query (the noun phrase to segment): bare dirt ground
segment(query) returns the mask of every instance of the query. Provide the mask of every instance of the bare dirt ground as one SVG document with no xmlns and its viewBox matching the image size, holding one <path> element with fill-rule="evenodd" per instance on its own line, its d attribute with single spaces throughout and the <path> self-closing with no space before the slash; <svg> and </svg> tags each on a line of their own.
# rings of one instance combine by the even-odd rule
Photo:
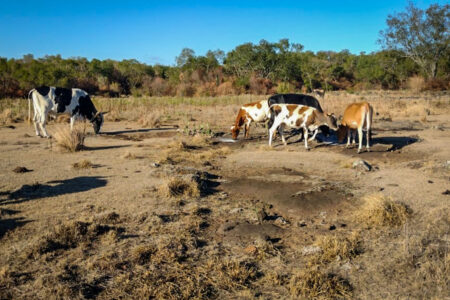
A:
<svg viewBox="0 0 450 300">
<path fill-rule="evenodd" d="M 106 122 L 101 135 L 88 134 L 83 152 L 62 153 L 53 140 L 35 138 L 32 127 L 22 122 L 0 128 L 0 299 L 34 298 L 97 299 L 159 298 L 170 299 L 194 298 L 245 299 L 326 298 L 385 299 L 444 299 L 449 297 L 449 267 L 450 113 L 428 115 L 423 122 L 409 116 L 385 121 L 381 115 L 374 119 L 373 151 L 356 154 L 356 148 L 313 142 L 311 151 L 306 151 L 296 136 L 290 136 L 287 148 L 276 139 L 274 148 L 269 149 L 264 128 L 252 129 L 250 140 L 239 139 L 236 143 L 223 143 L 219 137 L 194 137 L 185 134 L 177 121 L 167 122 L 158 128 L 145 128 L 134 121 Z M 386 199 L 385 214 L 379 225 L 357 217 L 373 199 Z M 406 221 L 396 222 L 393 203 L 402 203 L 408 212 Z M 360 158 L 372 166 L 371 172 L 351 165 Z M 177 178 L 188 185 L 172 189 L 169 183 Z M 72 165 L 84 160 L 90 162 L 84 168 Z M 229 137 L 227 127 L 222 126 L 223 138 Z M 68 125 L 49 124 L 50 134 L 55 127 Z M 383 222 L 393 215 L 393 222 Z"/>
</svg>

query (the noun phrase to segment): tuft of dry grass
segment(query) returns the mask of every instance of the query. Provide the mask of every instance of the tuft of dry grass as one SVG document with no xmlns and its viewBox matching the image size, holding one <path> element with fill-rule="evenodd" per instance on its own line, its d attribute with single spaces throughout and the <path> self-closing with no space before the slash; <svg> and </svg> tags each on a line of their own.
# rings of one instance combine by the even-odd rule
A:
<svg viewBox="0 0 450 300">
<path fill-rule="evenodd" d="M 165 197 L 178 197 L 182 196 L 193 197 L 200 197 L 200 190 L 197 182 L 178 177 L 170 177 L 160 186 L 158 190 L 159 194 Z"/>
<path fill-rule="evenodd" d="M 160 127 L 162 121 L 161 120 L 161 113 L 157 111 L 147 111 L 141 115 L 137 121 L 139 125 L 143 127 L 147 127 L 156 128 Z"/>
<path fill-rule="evenodd" d="M 363 224 L 368 227 L 397 226 L 404 224 L 411 215 L 412 213 L 411 209 L 403 203 L 398 201 L 394 201 L 380 193 L 364 196 L 362 207 L 360 207 L 354 216 L 355 220 Z"/>
<path fill-rule="evenodd" d="M 128 151 L 124 153 L 121 157 L 124 159 L 135 159 L 138 157 L 135 154 Z"/>
<path fill-rule="evenodd" d="M 306 299 L 349 299 L 352 295 L 352 287 L 347 280 L 337 275 L 330 273 L 326 273 L 322 271 L 316 266 L 308 269 L 302 269 L 294 273 L 294 274 L 291 278 L 289 285 L 289 289 L 292 297 Z"/>
<path fill-rule="evenodd" d="M 9 108 L 5 108 L 0 114 L 0 124 L 4 125 L 11 124 L 13 121 L 13 117 L 12 110 Z"/>
<path fill-rule="evenodd" d="M 75 169 L 85 169 L 92 168 L 93 166 L 93 164 L 88 160 L 85 159 L 78 162 L 73 163 L 72 166 Z"/>
<path fill-rule="evenodd" d="M 329 263 L 337 259 L 350 259 L 356 256 L 362 252 L 361 242 L 361 238 L 358 232 L 354 232 L 348 236 L 320 236 L 315 244 L 320 247 L 322 251 L 312 256 L 309 263 L 316 264 L 324 264 Z"/>
<path fill-rule="evenodd" d="M 54 135 L 54 138 L 59 148 L 63 151 L 70 152 L 74 152 L 82 150 L 84 147 L 84 143 L 86 135 L 86 125 L 81 125 L 79 126 L 74 126 L 74 129 L 71 131 L 69 127 L 65 126 L 62 128 L 57 129 Z"/>
</svg>

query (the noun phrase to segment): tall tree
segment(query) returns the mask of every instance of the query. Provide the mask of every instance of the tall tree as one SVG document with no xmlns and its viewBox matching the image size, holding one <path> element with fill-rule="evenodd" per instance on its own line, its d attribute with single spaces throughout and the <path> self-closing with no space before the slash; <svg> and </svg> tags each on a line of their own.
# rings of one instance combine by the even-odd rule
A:
<svg viewBox="0 0 450 300">
<path fill-rule="evenodd" d="M 393 15 L 389 15 L 386 21 L 388 27 L 384 31 L 380 31 L 381 38 L 378 40 L 385 48 L 403 51 L 409 57 L 421 67 L 428 77 L 435 78 L 437 73 L 438 63 L 442 56 L 449 54 L 449 45 L 450 37 L 449 33 L 450 15 L 450 4 L 441 5 L 433 4 L 427 9 L 423 10 L 415 6 L 411 1 L 404 12 L 398 13 Z"/>
</svg>

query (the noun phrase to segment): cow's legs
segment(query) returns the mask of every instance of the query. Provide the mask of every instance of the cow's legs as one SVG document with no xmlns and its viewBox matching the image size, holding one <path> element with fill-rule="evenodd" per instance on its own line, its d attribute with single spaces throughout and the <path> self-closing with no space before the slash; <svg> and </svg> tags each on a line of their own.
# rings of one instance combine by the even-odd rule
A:
<svg viewBox="0 0 450 300">
<path fill-rule="evenodd" d="M 34 113 L 33 120 L 36 136 L 41 136 L 39 129 L 39 120 L 38 113 L 35 111 Z"/>
<path fill-rule="evenodd" d="M 369 117 L 369 115 L 367 116 L 366 125 L 366 148 L 369 153 L 370 150 L 370 135 L 371 121 Z"/>
<path fill-rule="evenodd" d="M 318 127 L 314 132 L 313 136 L 310 138 L 309 137 L 309 141 L 313 141 L 315 138 L 318 132 Z"/>
<path fill-rule="evenodd" d="M 303 129 L 304 134 L 305 145 L 305 149 L 307 150 L 310 150 L 308 146 L 308 130 L 305 126 Z"/>
<path fill-rule="evenodd" d="M 349 148 L 350 144 L 350 141 L 352 136 L 352 132 L 350 128 L 348 128 L 347 131 L 347 141 L 346 148 Z"/>
<path fill-rule="evenodd" d="M 76 119 L 76 115 L 72 115 L 74 116 L 71 116 L 70 121 L 70 130 L 73 131 L 73 129 Z"/>
<path fill-rule="evenodd" d="M 251 121 L 249 118 L 247 122 L 246 123 L 245 125 L 244 123 L 244 137 L 247 138 L 249 137 L 249 130 L 251 122 Z"/>
<path fill-rule="evenodd" d="M 358 129 L 358 151 L 356 152 L 360 153 L 362 148 L 362 144 L 363 134 L 362 127 L 361 125 Z"/>
<path fill-rule="evenodd" d="M 283 123 L 278 127 L 278 131 L 282 139 L 282 141 L 285 147 L 286 145 L 287 147 L 287 143 L 286 140 L 284 136 L 284 125 Z"/>
</svg>

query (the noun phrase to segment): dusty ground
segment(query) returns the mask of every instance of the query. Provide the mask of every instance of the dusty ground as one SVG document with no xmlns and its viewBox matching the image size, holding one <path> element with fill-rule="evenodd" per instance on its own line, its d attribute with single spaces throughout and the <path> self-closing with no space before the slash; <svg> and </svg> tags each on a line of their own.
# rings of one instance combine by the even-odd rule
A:
<svg viewBox="0 0 450 300">
<path fill-rule="evenodd" d="M 343 146 L 314 143 L 312 151 L 306 151 L 294 135 L 286 148 L 277 140 L 273 149 L 267 147 L 267 139 L 263 127 L 252 130 L 251 139 L 225 144 L 218 137 L 197 139 L 178 130 L 176 121 L 167 122 L 159 128 L 144 128 L 135 122 L 106 122 L 101 135 L 90 134 L 85 141 L 86 149 L 75 153 L 61 153 L 54 141 L 34 137 L 32 127 L 20 122 L 0 129 L 0 298 L 164 298 L 260 298 L 264 299 L 297 298 L 416 299 L 449 297 L 449 266 L 450 114 L 431 114 L 421 122 L 414 118 L 403 117 L 388 121 L 376 116 L 372 152 L 356 153 L 356 148 L 347 149 Z M 407 206 L 411 214 L 405 224 L 395 226 L 369 226 L 353 216 L 364 207 L 363 199 L 369 195 L 399 201 Z M 200 175 L 200 195 L 168 196 L 161 187 L 171 178 Z M 343 250 L 326 260 L 326 250 L 320 242 L 321 238 L 331 238 L 337 247 L 344 247 L 341 241 L 353 241 L 351 236 L 358 236 L 353 251 Z M 371 172 L 351 167 L 356 159 L 366 160 L 372 167 Z M 325 275 L 323 281 L 308 281 L 304 271 Z M 92 166 L 77 169 L 71 165 L 87 159 Z M 25 167 L 29 172 L 12 172 L 17 167 Z M 48 126 L 51 133 L 60 123 Z"/>
</svg>

